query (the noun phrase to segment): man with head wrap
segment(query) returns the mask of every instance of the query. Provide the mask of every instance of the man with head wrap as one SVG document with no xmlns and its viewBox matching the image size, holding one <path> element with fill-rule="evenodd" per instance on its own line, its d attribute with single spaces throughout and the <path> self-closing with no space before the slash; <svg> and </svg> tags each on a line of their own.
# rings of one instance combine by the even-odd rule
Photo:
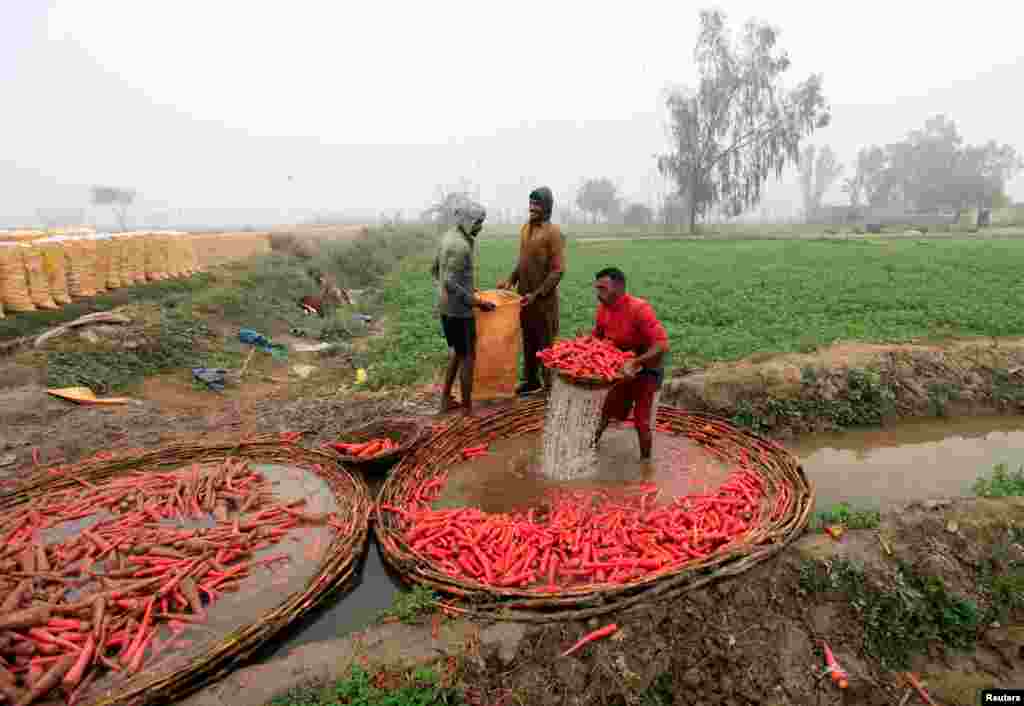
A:
<svg viewBox="0 0 1024 706">
<path fill-rule="evenodd" d="M 517 265 L 507 280 L 498 283 L 498 287 L 504 289 L 516 287 L 522 298 L 521 324 L 524 354 L 524 381 L 517 389 L 518 394 L 528 394 L 541 388 L 541 375 L 549 389 L 551 380 L 550 371 L 543 368 L 537 358 L 537 353 L 552 344 L 559 331 L 559 302 L 557 289 L 564 272 L 564 238 L 558 225 L 550 223 L 553 206 L 553 194 L 549 187 L 540 187 L 529 194 L 529 221 L 521 227 L 519 255 Z"/>
<path fill-rule="evenodd" d="M 467 416 L 472 416 L 472 391 L 475 357 L 476 329 L 473 308 L 492 311 L 496 305 L 476 297 L 473 279 L 473 244 L 482 227 L 487 212 L 481 205 L 468 200 L 454 209 L 455 226 L 442 236 L 432 268 L 432 274 L 438 288 L 438 308 L 443 334 L 451 350 L 445 376 L 440 410 L 443 415 L 452 409 L 451 391 L 457 374 L 461 373 L 460 382 L 463 412 Z"/>
</svg>

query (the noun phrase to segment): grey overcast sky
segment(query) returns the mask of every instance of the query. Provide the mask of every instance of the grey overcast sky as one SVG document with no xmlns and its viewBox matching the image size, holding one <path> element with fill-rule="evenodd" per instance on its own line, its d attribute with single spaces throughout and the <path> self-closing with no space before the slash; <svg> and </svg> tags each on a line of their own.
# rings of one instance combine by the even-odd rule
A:
<svg viewBox="0 0 1024 706">
<path fill-rule="evenodd" d="M 471 179 L 489 208 L 521 207 L 530 188 L 545 182 L 565 201 L 584 177 L 609 176 L 632 199 L 648 201 L 665 189 L 651 155 L 666 148 L 663 99 L 668 86 L 691 83 L 699 4 L 652 2 L 554 2 L 546 5 L 481 2 L 244 2 L 232 0 L 3 0 L 0 4 L 0 141 L 0 217 L 31 220 L 36 208 L 86 206 L 90 183 L 135 186 L 150 207 L 293 213 L 309 208 L 369 214 L 381 209 L 418 209 L 427 206 L 437 185 Z M 782 29 L 780 43 L 792 57 L 791 84 L 822 71 L 834 123 L 809 141 L 831 145 L 848 164 L 862 145 L 895 141 L 940 111 L 955 119 L 968 143 L 995 139 L 1024 149 L 1019 111 L 1024 103 L 1024 61 L 1019 34 L 1024 12 L 1020 3 L 977 0 L 969 5 L 868 0 L 857 3 L 761 2 L 730 0 L 718 4 L 737 31 L 749 17 L 766 20 Z M 767 190 L 766 205 L 780 214 L 799 210 L 798 192 L 791 174 Z M 1024 177 L 1010 187 L 1012 197 L 1024 200 Z"/>
</svg>

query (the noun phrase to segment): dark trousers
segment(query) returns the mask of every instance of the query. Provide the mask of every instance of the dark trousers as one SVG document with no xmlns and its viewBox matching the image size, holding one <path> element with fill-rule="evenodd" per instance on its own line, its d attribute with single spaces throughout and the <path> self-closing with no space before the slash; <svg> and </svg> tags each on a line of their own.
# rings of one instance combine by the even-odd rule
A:
<svg viewBox="0 0 1024 706">
<path fill-rule="evenodd" d="M 559 311 L 557 294 L 544 300 L 538 300 L 531 306 L 521 311 L 521 324 L 524 359 L 524 382 L 530 386 L 540 385 L 542 376 L 546 385 L 550 386 L 551 378 L 550 373 L 537 358 L 537 353 L 551 346 L 558 334 L 559 326 Z"/>
</svg>

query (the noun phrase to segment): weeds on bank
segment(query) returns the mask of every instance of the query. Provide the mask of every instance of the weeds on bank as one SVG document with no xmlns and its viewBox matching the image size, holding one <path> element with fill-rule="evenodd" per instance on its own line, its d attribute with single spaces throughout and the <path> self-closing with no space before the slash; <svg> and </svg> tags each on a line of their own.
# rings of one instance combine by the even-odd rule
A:
<svg viewBox="0 0 1024 706">
<path fill-rule="evenodd" d="M 1006 463 L 1002 463 L 995 466 L 990 476 L 983 476 L 978 479 L 973 486 L 974 493 L 980 497 L 996 498 L 1001 497 L 1024 496 L 1024 466 L 1015 471 L 1010 471 Z"/>
<path fill-rule="evenodd" d="M 908 666 L 911 655 L 924 652 L 931 641 L 938 641 L 952 648 L 969 648 L 976 642 L 979 629 L 986 619 L 976 604 L 950 593 L 939 578 L 922 576 L 906 563 L 900 562 L 891 586 L 884 591 L 870 584 L 861 568 L 846 560 L 837 559 L 827 563 L 806 560 L 800 567 L 800 587 L 806 593 L 842 592 L 861 619 L 864 635 L 863 649 L 886 669 L 902 669 Z"/>
<path fill-rule="evenodd" d="M 100 394 L 124 389 L 146 377 L 168 371 L 198 365 L 201 359 L 206 366 L 233 362 L 233 356 L 223 351 L 214 352 L 213 357 L 196 358 L 212 346 L 214 335 L 204 323 L 165 311 L 161 313 L 159 323 L 147 328 L 142 335 L 144 339 L 138 347 L 130 350 L 56 350 L 47 352 L 47 386 L 53 387 L 85 386 Z"/>
<path fill-rule="evenodd" d="M 404 623 L 415 623 L 423 616 L 436 611 L 436 602 L 439 598 L 437 594 L 425 586 L 416 583 L 411 590 L 398 592 L 395 597 L 391 608 L 381 612 L 379 619 L 395 619 Z"/>
<path fill-rule="evenodd" d="M 421 668 L 402 674 L 383 672 L 372 674 L 359 666 L 354 666 L 347 677 L 327 686 L 302 688 L 273 700 L 269 706 L 452 706 L 464 703 L 455 689 L 441 685 L 441 677 L 434 670 Z"/>
<path fill-rule="evenodd" d="M 815 531 L 831 525 L 841 525 L 849 529 L 872 529 L 879 526 L 881 519 L 881 513 L 876 510 L 855 510 L 845 501 L 831 508 L 814 513 L 809 527 Z"/>
<path fill-rule="evenodd" d="M 757 432 L 763 432 L 775 427 L 798 423 L 804 419 L 821 419 L 829 421 L 838 428 L 879 425 L 893 410 L 895 403 L 895 389 L 874 369 L 863 370 L 849 369 L 844 380 L 844 387 L 834 399 L 823 399 L 816 395 L 810 399 L 786 399 L 770 398 L 758 403 L 742 400 L 738 402 L 732 420 L 737 424 Z M 804 386 L 815 385 L 817 380 L 813 371 L 805 370 L 803 376 Z"/>
</svg>

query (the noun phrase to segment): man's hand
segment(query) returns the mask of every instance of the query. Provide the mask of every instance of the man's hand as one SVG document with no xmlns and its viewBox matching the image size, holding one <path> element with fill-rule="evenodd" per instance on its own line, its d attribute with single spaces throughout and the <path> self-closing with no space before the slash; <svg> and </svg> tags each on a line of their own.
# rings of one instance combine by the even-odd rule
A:
<svg viewBox="0 0 1024 706">
<path fill-rule="evenodd" d="M 520 301 L 521 306 L 524 308 L 528 307 L 533 304 L 536 298 L 536 293 L 530 293 L 523 296 Z"/>
<path fill-rule="evenodd" d="M 476 302 L 476 306 L 483 311 L 488 312 L 495 310 L 496 306 L 493 302 L 478 299 Z"/>
<path fill-rule="evenodd" d="M 506 290 L 511 288 L 510 284 L 508 280 L 499 280 L 496 285 L 497 289 Z"/>
<path fill-rule="evenodd" d="M 622 371 L 626 378 L 634 378 L 639 372 L 642 366 L 635 360 L 628 360 L 623 364 Z"/>
</svg>

